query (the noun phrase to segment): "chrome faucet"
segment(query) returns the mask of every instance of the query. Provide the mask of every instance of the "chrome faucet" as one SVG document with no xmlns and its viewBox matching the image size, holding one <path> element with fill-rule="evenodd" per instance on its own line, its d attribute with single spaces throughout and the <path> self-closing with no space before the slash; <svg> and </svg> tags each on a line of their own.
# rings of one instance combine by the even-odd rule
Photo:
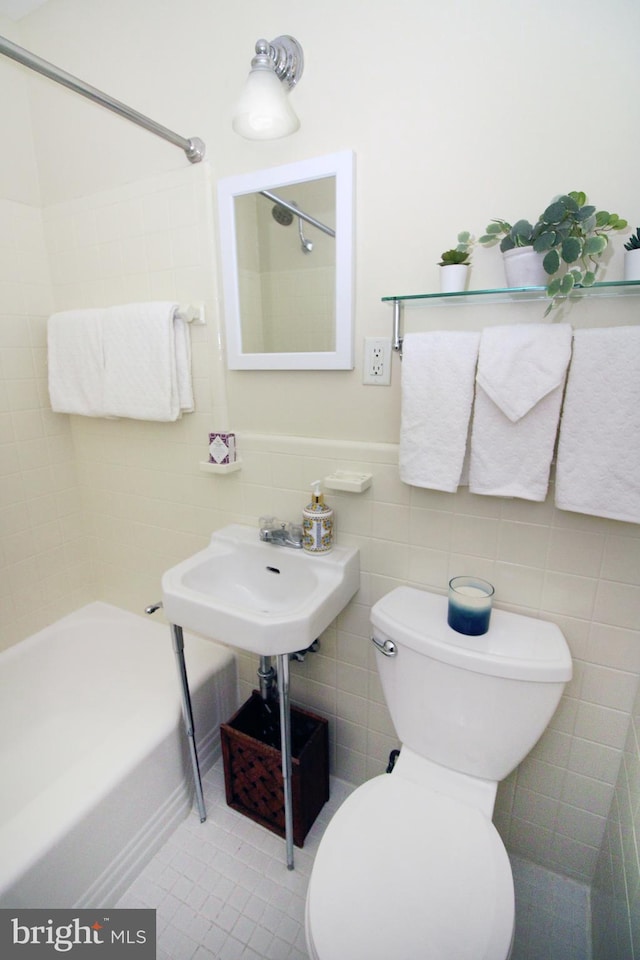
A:
<svg viewBox="0 0 640 960">
<path fill-rule="evenodd" d="M 278 521 L 273 518 L 261 518 L 259 535 L 261 541 L 277 545 L 291 547 L 297 549 L 302 548 L 303 533 L 301 525 L 297 524 L 290 524 Z"/>
</svg>

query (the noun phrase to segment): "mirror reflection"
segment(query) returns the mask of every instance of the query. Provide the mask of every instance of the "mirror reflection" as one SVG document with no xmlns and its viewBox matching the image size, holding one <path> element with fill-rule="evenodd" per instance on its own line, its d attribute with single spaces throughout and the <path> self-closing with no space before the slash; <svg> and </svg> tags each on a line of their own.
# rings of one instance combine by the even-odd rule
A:
<svg viewBox="0 0 640 960">
<path fill-rule="evenodd" d="M 353 153 L 345 152 L 222 180 L 218 189 L 228 367 L 234 369 L 353 369 L 352 294 L 353 204 Z"/>
<path fill-rule="evenodd" d="M 239 295 L 243 351 L 252 353 L 264 352 L 335 351 L 335 176 L 304 183 L 237 197 L 234 202 L 236 226 Z"/>
</svg>

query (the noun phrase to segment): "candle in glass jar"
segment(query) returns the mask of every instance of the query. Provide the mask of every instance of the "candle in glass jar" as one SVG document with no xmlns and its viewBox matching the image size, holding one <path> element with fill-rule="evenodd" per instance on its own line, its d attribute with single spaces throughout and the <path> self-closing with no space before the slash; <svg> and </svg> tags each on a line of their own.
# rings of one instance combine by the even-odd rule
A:
<svg viewBox="0 0 640 960">
<path fill-rule="evenodd" d="M 489 627 L 494 589 L 490 583 L 479 578 L 469 577 L 454 577 L 449 584 L 448 607 L 448 615 L 447 622 L 454 630 L 465 635 L 478 636 L 487 632 Z"/>
</svg>

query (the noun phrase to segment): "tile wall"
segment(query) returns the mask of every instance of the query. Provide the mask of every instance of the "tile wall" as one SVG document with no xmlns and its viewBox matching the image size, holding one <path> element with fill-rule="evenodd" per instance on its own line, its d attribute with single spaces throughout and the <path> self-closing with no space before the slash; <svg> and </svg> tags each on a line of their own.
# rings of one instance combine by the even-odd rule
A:
<svg viewBox="0 0 640 960">
<path fill-rule="evenodd" d="M 90 550 L 84 528 L 69 417 L 52 413 L 48 400 L 46 377 L 46 318 L 52 310 L 51 288 L 40 207 L 0 198 L 0 621 L 2 625 L 0 648 L 5 648 L 93 598 L 95 590 Z"/>
<path fill-rule="evenodd" d="M 102 597 L 139 612 L 145 604 L 159 598 L 159 578 L 168 557 L 185 556 L 204 540 L 202 532 L 220 524 L 227 499 L 222 495 L 219 508 L 204 516 L 189 482 L 174 473 L 187 459 L 198 481 L 197 463 L 185 452 L 199 443 L 198 459 L 207 460 L 207 431 L 227 428 L 223 367 L 217 334 L 211 174 L 207 161 L 189 168 L 132 183 L 127 186 L 44 208 L 44 226 L 58 310 L 150 300 L 174 300 L 181 304 L 204 303 L 207 324 L 191 328 L 192 368 L 196 412 L 175 423 L 154 423 L 131 420 L 93 420 L 81 417 L 70 418 L 92 555 Z"/>
<path fill-rule="evenodd" d="M 294 269 L 273 271 L 263 274 L 261 300 L 264 305 L 264 320 L 268 350 L 279 351 L 284 348 L 288 351 L 331 351 L 335 349 L 334 323 L 335 285 L 335 273 L 334 268 L 319 266 L 302 271 Z"/>
<path fill-rule="evenodd" d="M 635 702 L 612 804 L 596 869 L 591 893 L 592 913 L 592 939 L 594 960 L 638 960 L 640 956 L 640 692 Z"/>
<path fill-rule="evenodd" d="M 373 473 L 372 489 L 361 495 L 341 494 L 327 497 L 337 512 L 338 539 L 361 548 L 362 584 L 359 594 L 323 637 L 320 652 L 292 666 L 293 699 L 330 717 L 333 773 L 355 783 L 382 770 L 396 741 L 380 691 L 370 649 L 368 620 L 371 603 L 394 586 L 405 582 L 443 592 L 450 575 L 470 570 L 492 581 L 504 608 L 549 618 L 561 626 L 574 654 L 575 676 L 551 725 L 531 755 L 500 789 L 495 819 L 511 851 L 584 882 L 591 882 L 618 774 L 640 671 L 640 574 L 639 527 L 555 510 L 552 497 L 544 504 L 471 496 L 464 490 L 455 496 L 407 487 L 398 480 L 396 445 L 239 434 L 243 471 L 223 477 L 200 473 L 209 429 L 233 428 L 225 407 L 224 366 L 218 339 L 208 172 L 205 165 L 44 210 L 45 232 L 57 308 L 156 298 L 205 301 L 210 323 L 192 331 L 197 412 L 172 425 L 73 418 L 71 436 L 88 533 L 90 564 L 96 576 L 98 597 L 136 611 L 158 597 L 161 571 L 205 545 L 211 531 L 233 520 L 254 523 L 264 511 L 295 519 L 307 499 L 310 481 L 342 468 Z M 256 663 L 247 657 L 241 663 L 242 693 L 253 687 Z"/>
</svg>

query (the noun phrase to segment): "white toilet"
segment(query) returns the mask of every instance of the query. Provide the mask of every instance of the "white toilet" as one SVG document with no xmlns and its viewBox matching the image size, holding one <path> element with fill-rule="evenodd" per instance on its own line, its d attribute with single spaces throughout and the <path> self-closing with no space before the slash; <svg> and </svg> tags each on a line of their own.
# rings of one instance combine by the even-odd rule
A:
<svg viewBox="0 0 640 960">
<path fill-rule="evenodd" d="M 405 586 L 390 592 L 372 608 L 373 640 L 384 693 L 402 748 L 392 773 L 377 776 L 354 791 L 332 819 L 319 846 L 309 884 L 306 907 L 306 942 L 311 960 L 506 960 L 510 955 L 515 919 L 512 875 L 507 853 L 491 820 L 498 782 L 509 774 L 534 746 L 554 713 L 572 670 L 570 652 L 556 624 L 493 609 L 489 632 L 475 637 L 459 634 L 447 625 L 447 598 Z"/>
</svg>

